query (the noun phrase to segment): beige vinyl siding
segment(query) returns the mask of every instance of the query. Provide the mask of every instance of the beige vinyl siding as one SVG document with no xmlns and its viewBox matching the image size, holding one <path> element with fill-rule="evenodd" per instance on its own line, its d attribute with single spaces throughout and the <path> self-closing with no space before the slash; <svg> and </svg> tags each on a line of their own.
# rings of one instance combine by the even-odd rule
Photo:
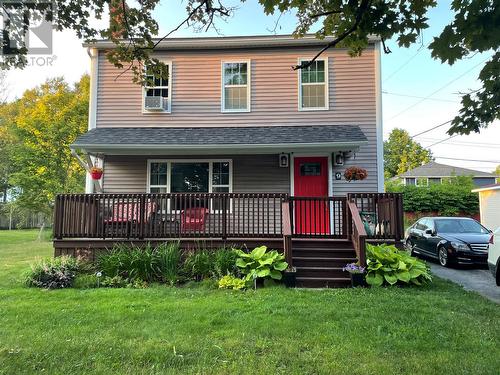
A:
<svg viewBox="0 0 500 375">
<path fill-rule="evenodd" d="M 484 226 L 493 231 L 497 230 L 500 226 L 500 217 L 498 213 L 500 212 L 500 190 L 487 190 L 479 192 L 480 212 L 480 216 L 481 222 Z"/>
<path fill-rule="evenodd" d="M 290 184 L 290 174 L 288 168 L 279 168 L 278 163 L 278 155 L 248 155 L 190 156 L 183 157 L 175 156 L 155 156 L 149 158 L 154 159 L 231 159 L 233 163 L 233 192 L 238 193 L 249 192 L 288 193 Z M 147 156 L 109 156 L 104 159 L 104 167 L 103 188 L 105 193 L 142 193 L 147 191 Z"/>
<path fill-rule="evenodd" d="M 132 74 L 128 72 L 119 77 L 120 72 L 107 61 L 103 53 L 99 53 L 99 77 L 97 115 L 97 127 L 108 126 L 122 127 L 127 126 L 191 126 L 201 123 L 205 126 L 264 125 L 303 125 L 309 123 L 375 125 L 375 56 L 373 48 L 366 50 L 361 57 L 351 58 L 345 50 L 332 50 L 327 53 L 329 64 L 329 110 L 298 112 L 298 72 L 290 68 L 297 63 L 299 58 L 312 56 L 317 49 L 273 49 L 269 50 L 172 52 L 168 55 L 162 51 L 157 54 L 158 58 L 172 61 L 172 113 L 142 113 L 142 88 L 132 82 Z M 251 113 L 221 113 L 221 64 L 222 60 L 251 60 Z"/>
</svg>

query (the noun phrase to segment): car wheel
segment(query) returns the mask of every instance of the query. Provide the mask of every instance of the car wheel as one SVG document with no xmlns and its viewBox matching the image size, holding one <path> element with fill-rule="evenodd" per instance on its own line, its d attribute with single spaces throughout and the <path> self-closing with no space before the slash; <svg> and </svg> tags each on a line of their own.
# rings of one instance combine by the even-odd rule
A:
<svg viewBox="0 0 500 375">
<path fill-rule="evenodd" d="M 444 267 L 448 267 L 449 265 L 449 260 L 447 251 L 444 247 L 440 247 L 438 251 L 438 257 L 440 265 Z"/>
</svg>

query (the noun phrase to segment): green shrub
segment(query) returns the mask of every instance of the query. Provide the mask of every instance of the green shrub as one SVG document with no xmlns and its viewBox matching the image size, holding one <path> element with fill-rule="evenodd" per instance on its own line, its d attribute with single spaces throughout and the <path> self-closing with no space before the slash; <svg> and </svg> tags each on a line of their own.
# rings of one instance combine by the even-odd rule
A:
<svg viewBox="0 0 500 375">
<path fill-rule="evenodd" d="M 39 261 L 32 265 L 30 270 L 25 274 L 25 285 L 32 287 L 37 287 L 49 289 L 55 289 L 71 287 L 79 269 L 79 260 L 75 258 L 67 256 L 46 259 Z"/>
<path fill-rule="evenodd" d="M 462 176 L 458 176 L 445 181 L 441 184 L 432 184 L 428 186 L 416 187 L 418 186 L 389 184 L 386 185 L 388 192 L 401 192 L 403 195 L 404 212 L 437 212 L 441 215 L 448 215 L 453 216 L 461 213 L 473 215 L 479 212 L 479 201 L 477 193 L 470 192 L 474 187 L 471 177 Z"/>
<path fill-rule="evenodd" d="M 239 273 L 238 267 L 236 265 L 236 261 L 238 256 L 234 250 L 226 248 L 222 248 L 214 251 L 213 262 L 213 268 L 214 278 L 219 279 L 226 275 L 232 275 L 237 276 Z"/>
<path fill-rule="evenodd" d="M 129 283 L 129 280 L 118 275 L 112 277 L 106 276 L 104 277 L 101 284 L 103 287 L 116 288 L 122 288 L 126 287 Z"/>
<path fill-rule="evenodd" d="M 366 281 L 369 285 L 376 286 L 381 286 L 385 284 L 393 285 L 399 283 L 420 285 L 432 281 L 429 267 L 425 262 L 409 255 L 406 251 L 400 251 L 395 246 L 383 244 L 375 246 L 367 243 L 367 269 Z"/>
<path fill-rule="evenodd" d="M 221 278 L 218 283 L 220 289 L 228 289 L 241 290 L 245 288 L 247 283 L 245 279 L 243 279 L 230 275 L 226 275 Z"/>
<path fill-rule="evenodd" d="M 72 287 L 79 289 L 86 289 L 97 288 L 101 286 L 100 283 L 101 285 L 102 278 L 97 277 L 95 274 L 80 274 L 75 277 Z"/>
<path fill-rule="evenodd" d="M 236 248 L 235 251 L 238 256 L 236 263 L 237 266 L 245 276 L 245 281 L 252 281 L 258 278 L 271 278 L 277 280 L 281 280 L 283 271 L 287 268 L 288 264 L 284 260 L 284 256 L 280 254 L 275 250 L 268 251 L 266 246 L 261 246 L 254 249 L 249 253 L 247 253 Z"/>
<path fill-rule="evenodd" d="M 170 242 L 159 245 L 156 250 L 157 258 L 158 272 L 162 281 L 166 282 L 172 285 L 178 282 L 181 265 L 181 255 L 180 246 L 179 242 Z"/>
<path fill-rule="evenodd" d="M 214 253 L 210 251 L 206 250 L 197 250 L 187 254 L 184 263 L 183 270 L 185 275 L 188 279 L 193 280 L 199 281 L 212 276 L 214 272 Z"/>
</svg>

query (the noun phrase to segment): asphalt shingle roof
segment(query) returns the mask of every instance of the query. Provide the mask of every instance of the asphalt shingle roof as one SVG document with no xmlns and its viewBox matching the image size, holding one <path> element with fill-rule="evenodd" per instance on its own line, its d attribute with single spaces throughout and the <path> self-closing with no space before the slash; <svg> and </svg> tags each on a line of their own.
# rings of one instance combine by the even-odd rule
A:
<svg viewBox="0 0 500 375">
<path fill-rule="evenodd" d="M 207 145 L 252 145 L 337 143 L 356 142 L 366 142 L 367 138 L 359 127 L 354 125 L 317 125 L 313 126 L 265 126 L 243 127 L 187 127 L 179 128 L 139 127 L 113 128 L 109 127 L 93 129 L 77 138 L 71 148 L 76 148 L 85 146 L 106 145 Z"/>
<path fill-rule="evenodd" d="M 490 173 L 474 170 L 458 167 L 441 164 L 434 162 L 430 162 L 426 164 L 415 168 L 406 172 L 406 173 L 399 175 L 399 177 L 439 177 L 462 176 L 485 177 L 495 177 L 494 173 Z"/>
</svg>

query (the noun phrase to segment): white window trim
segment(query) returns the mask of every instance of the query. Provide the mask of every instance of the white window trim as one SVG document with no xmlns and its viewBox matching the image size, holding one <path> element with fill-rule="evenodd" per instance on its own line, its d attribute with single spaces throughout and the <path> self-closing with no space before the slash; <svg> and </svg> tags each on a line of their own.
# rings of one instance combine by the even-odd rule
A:
<svg viewBox="0 0 500 375">
<path fill-rule="evenodd" d="M 221 63 L 221 113 L 246 113 L 251 112 L 251 59 L 247 60 L 222 60 Z M 247 85 L 229 85 L 232 87 L 242 87 L 246 86 L 247 90 L 247 109 L 225 109 L 225 95 L 224 72 L 224 64 L 229 63 L 247 63 Z"/>
<path fill-rule="evenodd" d="M 317 107 L 303 108 L 302 103 L 302 87 L 301 74 L 302 70 L 300 69 L 297 70 L 298 74 L 297 78 L 298 80 L 298 111 L 320 111 L 329 110 L 329 59 L 330 58 L 326 57 L 316 59 L 316 61 L 324 61 L 325 69 L 325 84 L 324 82 L 325 88 L 325 107 Z M 313 58 L 298 58 L 298 65 L 305 61 L 309 61 Z"/>
<path fill-rule="evenodd" d="M 219 162 L 224 163 L 229 163 L 229 193 L 233 193 L 233 164 L 232 159 L 147 159 L 147 193 L 151 193 L 151 188 L 158 187 L 165 187 L 168 194 L 171 193 L 171 173 L 172 163 L 209 163 L 209 177 L 208 193 L 213 193 L 213 187 L 224 187 L 228 185 L 213 185 L 213 163 Z M 151 163 L 167 163 L 167 185 L 150 185 Z M 219 213 L 220 210 L 214 210 L 210 208 L 210 213 Z M 230 212 L 232 212 L 232 202 L 230 202 Z M 169 204 L 167 211 L 170 211 L 170 201 Z"/>
<path fill-rule="evenodd" d="M 169 114 L 172 112 L 172 97 L 173 75 L 173 66 L 172 61 L 162 61 L 167 65 L 169 70 L 169 75 L 168 80 L 169 86 L 142 86 L 142 114 L 156 114 L 160 113 Z M 168 108 L 163 110 L 153 110 L 155 111 L 145 109 L 146 90 L 153 88 L 164 88 L 168 89 L 169 96 L 168 97 Z"/>
</svg>

